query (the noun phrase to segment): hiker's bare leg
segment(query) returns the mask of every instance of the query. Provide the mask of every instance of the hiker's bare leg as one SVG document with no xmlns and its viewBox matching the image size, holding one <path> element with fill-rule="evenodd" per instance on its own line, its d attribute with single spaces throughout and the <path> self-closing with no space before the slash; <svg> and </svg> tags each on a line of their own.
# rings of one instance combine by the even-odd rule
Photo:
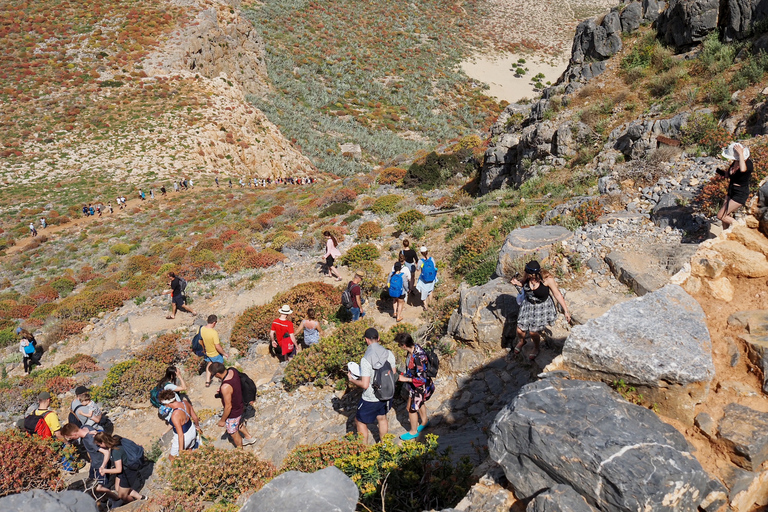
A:
<svg viewBox="0 0 768 512">
<path fill-rule="evenodd" d="M 237 431 L 231 434 L 230 435 L 230 436 L 236 448 L 243 449 L 242 438 L 240 434 L 239 431 Z"/>
<path fill-rule="evenodd" d="M 368 443 L 369 432 L 368 428 L 366 424 L 360 422 L 359 420 L 355 419 L 355 421 L 357 432 L 361 439 L 364 445 Z"/>
<path fill-rule="evenodd" d="M 251 439 L 252 437 L 248 431 L 245 423 L 241 423 L 239 427 L 239 430 L 242 435 L 243 438 L 247 439 Z"/>
<path fill-rule="evenodd" d="M 723 230 L 728 229 L 736 220 L 730 215 L 743 205 L 730 199 L 727 195 L 726 200 L 717 215 L 717 218 L 721 220 L 723 225 Z"/>
<path fill-rule="evenodd" d="M 380 440 L 383 440 L 383 438 L 388 432 L 388 420 L 386 414 L 381 416 L 377 416 L 377 421 L 379 429 Z"/>
<path fill-rule="evenodd" d="M 409 395 L 407 402 L 407 407 L 409 417 L 410 427 L 410 433 L 414 435 L 417 434 L 417 430 L 419 425 L 419 416 L 418 412 L 411 412 L 411 406 L 412 400 Z"/>
</svg>

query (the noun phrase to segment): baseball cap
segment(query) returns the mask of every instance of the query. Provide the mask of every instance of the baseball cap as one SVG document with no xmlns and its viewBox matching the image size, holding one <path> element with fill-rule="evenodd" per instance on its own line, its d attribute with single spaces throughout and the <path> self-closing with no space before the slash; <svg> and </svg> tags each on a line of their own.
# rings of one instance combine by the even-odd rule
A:
<svg viewBox="0 0 768 512">
<path fill-rule="evenodd" d="M 420 251 L 421 253 L 425 253 L 429 251 L 428 250 L 426 246 L 421 246 Z"/>
<path fill-rule="evenodd" d="M 47 400 L 49 400 L 51 397 L 50 393 L 46 391 L 45 391 L 38 393 L 38 401 Z"/>
<path fill-rule="evenodd" d="M 81 385 L 82 386 L 77 386 L 75 389 L 75 394 L 78 395 L 84 394 L 90 392 L 90 389 L 86 387 Z"/>
<path fill-rule="evenodd" d="M 378 331 L 374 328 L 369 328 L 365 331 L 364 336 L 364 338 L 375 340 L 379 339 L 379 335 Z"/>
</svg>

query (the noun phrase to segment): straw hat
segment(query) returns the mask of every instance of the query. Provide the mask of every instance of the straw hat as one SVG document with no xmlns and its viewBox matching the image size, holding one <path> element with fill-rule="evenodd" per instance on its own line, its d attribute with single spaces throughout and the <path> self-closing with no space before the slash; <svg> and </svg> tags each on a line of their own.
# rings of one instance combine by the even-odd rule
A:
<svg viewBox="0 0 768 512">
<path fill-rule="evenodd" d="M 287 305 L 283 305 L 279 310 L 280 315 L 281 314 L 288 315 L 293 313 L 292 309 Z"/>
</svg>

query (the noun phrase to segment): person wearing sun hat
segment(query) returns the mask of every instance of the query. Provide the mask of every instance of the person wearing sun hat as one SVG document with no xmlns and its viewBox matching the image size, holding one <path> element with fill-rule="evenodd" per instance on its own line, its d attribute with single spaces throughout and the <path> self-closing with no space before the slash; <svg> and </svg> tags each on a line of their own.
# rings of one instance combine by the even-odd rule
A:
<svg viewBox="0 0 768 512">
<path fill-rule="evenodd" d="M 746 203 L 749 195 L 750 178 L 754 168 L 749 149 L 740 143 L 734 142 L 722 150 L 721 156 L 731 163 L 726 170 L 720 169 L 716 170 L 718 174 L 729 179 L 728 189 L 723 205 L 717 214 L 717 218 L 722 221 L 723 230 L 728 229 L 735 219 L 730 215 Z"/>
<path fill-rule="evenodd" d="M 273 349 L 280 348 L 278 358 L 284 361 L 288 361 L 292 359 L 297 352 L 297 346 L 295 337 L 293 324 L 289 316 L 293 314 L 292 310 L 289 306 L 284 304 L 278 311 L 280 316 L 272 322 L 270 333 L 270 338 Z"/>
</svg>

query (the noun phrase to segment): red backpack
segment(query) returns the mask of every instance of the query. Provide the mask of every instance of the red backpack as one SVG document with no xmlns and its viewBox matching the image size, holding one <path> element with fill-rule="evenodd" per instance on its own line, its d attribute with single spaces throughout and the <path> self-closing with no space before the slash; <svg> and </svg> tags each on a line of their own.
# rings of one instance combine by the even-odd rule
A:
<svg viewBox="0 0 768 512">
<path fill-rule="evenodd" d="M 53 412 L 49 410 L 42 415 L 36 415 L 34 412 L 24 419 L 24 430 L 30 435 L 38 435 L 43 438 L 49 438 L 53 437 L 52 433 L 45 419 L 47 415 Z"/>
</svg>

